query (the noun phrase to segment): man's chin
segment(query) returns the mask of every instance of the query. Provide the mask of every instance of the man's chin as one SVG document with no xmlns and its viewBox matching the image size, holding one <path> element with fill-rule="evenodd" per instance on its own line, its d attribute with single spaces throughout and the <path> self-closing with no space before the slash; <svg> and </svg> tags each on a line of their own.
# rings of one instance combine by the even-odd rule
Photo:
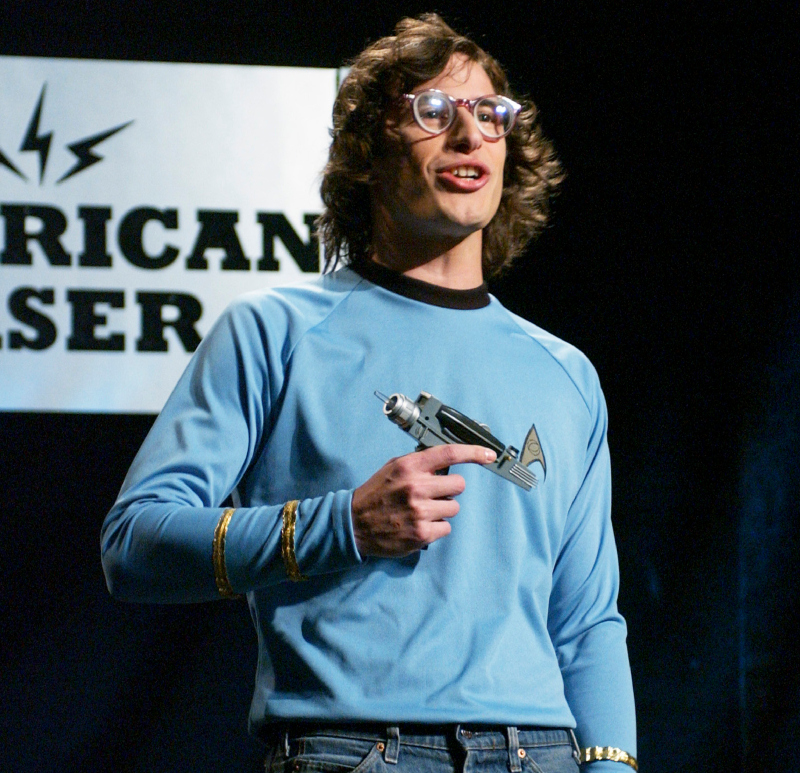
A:
<svg viewBox="0 0 800 773">
<path fill-rule="evenodd" d="M 447 231 L 449 235 L 462 239 L 482 230 L 488 225 L 491 219 L 484 216 L 462 216 L 453 217 L 447 220 L 447 225 L 441 229 Z"/>
<path fill-rule="evenodd" d="M 462 241 L 472 236 L 476 233 L 482 231 L 483 227 L 482 222 L 472 222 L 446 221 L 437 224 L 437 227 L 432 227 L 428 229 L 421 229 L 418 233 L 422 238 L 426 238 L 451 241 L 454 244 Z"/>
</svg>

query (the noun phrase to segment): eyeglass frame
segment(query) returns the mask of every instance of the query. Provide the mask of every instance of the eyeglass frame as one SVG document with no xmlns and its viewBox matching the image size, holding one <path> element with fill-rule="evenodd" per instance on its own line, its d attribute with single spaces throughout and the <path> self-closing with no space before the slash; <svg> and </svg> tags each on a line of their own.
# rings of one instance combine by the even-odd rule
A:
<svg viewBox="0 0 800 773">
<path fill-rule="evenodd" d="M 411 93 L 403 94 L 402 98 L 410 102 L 415 123 L 422 129 L 433 136 L 438 136 L 452 127 L 459 107 L 467 107 L 482 135 L 489 141 L 497 141 L 505 137 L 513 130 L 518 116 L 523 106 L 504 95 L 488 94 L 472 99 L 456 98 L 438 89 L 426 89 L 416 94 Z M 478 103 L 485 99 L 501 97 L 512 105 L 512 114 L 510 126 L 502 135 L 487 135 L 480 127 L 481 123 L 475 114 L 475 109 Z M 437 131 L 431 130 L 423 124 L 417 114 L 416 100 L 423 95 L 430 93 L 440 95 L 448 100 L 454 109 L 449 123 L 443 128 Z"/>
</svg>

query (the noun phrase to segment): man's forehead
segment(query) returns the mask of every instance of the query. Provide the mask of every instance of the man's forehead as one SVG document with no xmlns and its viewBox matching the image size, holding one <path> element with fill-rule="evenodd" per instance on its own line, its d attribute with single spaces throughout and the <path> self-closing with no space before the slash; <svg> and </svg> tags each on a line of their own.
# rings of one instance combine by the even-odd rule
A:
<svg viewBox="0 0 800 773">
<path fill-rule="evenodd" d="M 434 88 L 439 82 L 447 81 L 456 85 L 462 85 L 468 82 L 474 73 L 478 79 L 482 76 L 491 84 L 491 80 L 483 67 L 477 62 L 463 54 L 454 54 L 447 63 L 442 72 L 430 80 L 423 83 Z"/>
<path fill-rule="evenodd" d="M 478 67 L 480 71 L 484 69 L 474 61 L 462 54 L 454 54 L 451 58 L 443 70 L 436 78 L 451 78 L 459 82 L 466 82 L 470 77 L 474 67 Z"/>
</svg>

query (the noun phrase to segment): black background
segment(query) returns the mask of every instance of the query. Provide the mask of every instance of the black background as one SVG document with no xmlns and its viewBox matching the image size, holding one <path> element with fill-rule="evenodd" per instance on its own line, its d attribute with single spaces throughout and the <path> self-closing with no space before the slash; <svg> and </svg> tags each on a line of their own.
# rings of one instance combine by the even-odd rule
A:
<svg viewBox="0 0 800 773">
<path fill-rule="evenodd" d="M 794 14 L 776 4 L 579 2 L 311 4 L 280 2 L 66 3 L 31 1 L 4 4 L 0 13 L 0 54 L 94 58 L 337 67 L 405 16 L 438 9 L 454 27 L 471 35 L 507 66 L 515 89 L 534 98 L 569 174 L 551 226 L 518 267 L 491 288 L 508 307 L 584 349 L 600 372 L 609 405 L 617 535 L 637 706 L 643 771 L 758 771 L 785 764 L 800 737 L 800 684 L 796 660 L 800 409 L 800 297 L 796 262 L 797 97 L 788 84 Z M 170 607 L 125 606 L 107 597 L 99 561 L 98 528 L 153 417 L 145 416 L 0 413 L 0 566 L 2 571 L 0 768 L 18 771 L 119 771 L 258 770 L 261 748 L 244 731 L 255 664 L 255 642 L 246 608 L 239 603 Z"/>
</svg>

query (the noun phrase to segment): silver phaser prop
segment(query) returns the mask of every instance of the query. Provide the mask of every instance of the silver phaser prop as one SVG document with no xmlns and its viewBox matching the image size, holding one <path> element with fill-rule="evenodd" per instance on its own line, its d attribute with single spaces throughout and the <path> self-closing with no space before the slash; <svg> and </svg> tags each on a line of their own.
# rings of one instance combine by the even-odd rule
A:
<svg viewBox="0 0 800 773">
<path fill-rule="evenodd" d="M 383 412 L 392 421 L 418 441 L 417 451 L 439 445 L 456 444 L 479 445 L 496 451 L 497 459 L 484 467 L 528 491 L 537 486 L 538 481 L 535 475 L 519 462 L 517 448 L 506 446 L 490 433 L 489 428 L 474 421 L 426 392 L 421 392 L 416 401 L 398 393 L 387 396 L 376 390 L 375 395 L 384 402 Z M 544 464 L 543 456 L 540 461 Z"/>
</svg>

